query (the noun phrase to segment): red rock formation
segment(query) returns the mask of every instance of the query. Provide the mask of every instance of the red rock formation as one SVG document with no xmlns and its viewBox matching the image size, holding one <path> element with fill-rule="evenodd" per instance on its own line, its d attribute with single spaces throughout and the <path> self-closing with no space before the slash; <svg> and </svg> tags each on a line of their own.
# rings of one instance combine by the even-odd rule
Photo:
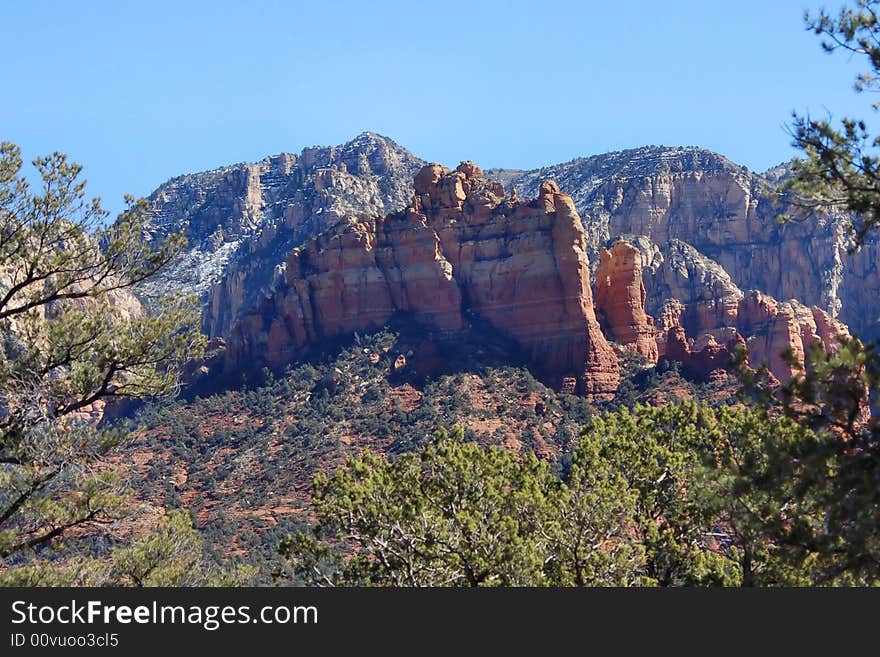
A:
<svg viewBox="0 0 880 657">
<path fill-rule="evenodd" d="M 646 314 L 644 309 L 646 294 L 642 278 L 641 254 L 637 248 L 624 241 L 617 241 L 610 251 L 603 248 L 596 272 L 596 308 L 609 334 L 624 347 L 632 350 L 653 363 L 657 362 L 659 354 L 653 318 Z"/>
<path fill-rule="evenodd" d="M 810 310 L 816 327 L 816 334 L 821 341 L 822 345 L 827 352 L 834 353 L 839 346 L 842 339 L 847 339 L 851 337 L 848 327 L 843 323 L 833 318 L 826 312 L 817 307 L 813 306 Z"/>
<path fill-rule="evenodd" d="M 787 360 L 784 354 L 788 353 L 797 363 L 803 363 L 805 354 L 801 327 L 798 323 L 794 312 L 789 304 L 781 304 L 773 298 L 753 290 L 740 302 L 736 321 L 738 330 L 748 337 L 746 342 L 749 350 L 749 362 L 753 367 L 762 364 L 766 364 L 771 373 L 782 383 L 788 382 L 796 370 Z"/>
<path fill-rule="evenodd" d="M 501 184 L 484 179 L 476 165 L 466 161 L 453 171 L 436 164 L 424 166 L 415 177 L 411 207 L 383 217 L 352 217 L 290 252 L 283 275 L 257 308 L 241 314 L 229 340 L 224 362 L 226 368 L 282 367 L 294 360 L 302 348 L 327 338 L 378 328 L 388 323 L 396 313 L 406 312 L 436 337 L 453 337 L 477 317 L 515 340 L 528 351 L 535 369 L 556 386 L 563 385 L 594 400 L 611 398 L 619 381 L 618 357 L 604 337 L 594 310 L 584 229 L 571 199 L 551 180 L 541 183 L 537 199 L 524 202 L 505 195 Z M 765 363 L 775 378 L 786 383 L 796 369 L 781 355 L 788 350 L 800 363 L 811 344 L 831 349 L 847 328 L 818 309 L 752 292 L 744 295 L 707 264 L 681 271 L 715 281 L 724 294 L 721 304 L 712 295 L 682 303 L 671 297 L 662 307 L 658 329 L 646 311 L 641 250 L 621 241 L 601 254 L 596 276 L 596 304 L 608 333 L 621 344 L 655 363 L 659 357 L 682 362 L 690 374 L 704 379 L 729 366 L 736 346 L 747 344 L 752 367 Z"/>
<path fill-rule="evenodd" d="M 699 343 L 688 340 L 684 329 L 680 326 L 673 326 L 668 330 L 664 352 L 664 358 L 681 363 L 685 371 L 691 376 L 706 381 L 713 377 L 718 369 L 726 369 L 730 367 L 731 361 L 737 346 L 745 343 L 742 337 L 733 329 L 727 335 L 727 340 L 721 344 L 711 335 L 705 335 Z"/>
<path fill-rule="evenodd" d="M 244 315 L 233 331 L 226 357 L 226 367 L 282 366 L 290 362 L 300 348 L 321 339 L 382 326 L 398 311 L 405 311 L 430 330 L 452 335 L 464 326 L 463 308 L 518 341 L 530 354 L 536 368 L 558 385 L 565 376 L 575 376 L 580 393 L 597 400 L 612 396 L 619 379 L 618 359 L 601 332 L 594 312 L 583 226 L 571 199 L 549 180 L 541 186 L 539 198 L 525 203 L 505 198 L 501 184 L 483 179 L 479 168 L 467 161 L 453 171 L 435 164 L 423 167 L 414 180 L 415 196 L 411 207 L 399 213 L 372 219 L 352 219 L 332 232 L 318 236 L 290 253 L 284 280 L 257 310 Z"/>
<path fill-rule="evenodd" d="M 751 291 L 741 299 L 732 318 L 734 326 L 720 325 L 701 328 L 695 336 L 688 337 L 679 322 L 685 310 L 679 302 L 671 300 L 665 305 L 661 325 L 666 334 L 665 344 L 660 347 L 666 359 L 683 362 L 690 373 L 701 378 L 714 367 L 725 367 L 737 344 L 745 344 L 748 349 L 749 365 L 756 368 L 764 364 L 776 380 L 786 384 L 804 363 L 806 351 L 815 346 L 831 351 L 837 347 L 840 339 L 850 336 L 847 327 L 817 307 L 809 308 L 795 301 L 781 302 L 758 291 Z M 695 309 L 689 309 L 692 317 Z M 793 359 L 793 364 L 786 355 Z"/>
</svg>

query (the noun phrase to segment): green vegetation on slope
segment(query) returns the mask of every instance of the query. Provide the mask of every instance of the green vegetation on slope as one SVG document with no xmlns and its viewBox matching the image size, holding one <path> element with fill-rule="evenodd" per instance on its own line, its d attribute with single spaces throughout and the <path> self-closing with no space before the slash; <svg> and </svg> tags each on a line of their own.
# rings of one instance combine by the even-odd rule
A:
<svg viewBox="0 0 880 657">
<path fill-rule="evenodd" d="M 492 349 L 494 336 L 479 333 L 454 343 L 455 354 L 443 359 L 444 367 L 434 378 L 424 379 L 417 370 L 426 350 L 436 350 L 404 327 L 355 337 L 338 347 L 335 354 L 297 365 L 280 375 L 268 375 L 260 385 L 145 409 L 140 418 L 144 428 L 123 458 L 135 464 L 131 478 L 138 497 L 154 507 L 190 509 L 216 558 L 233 555 L 259 565 L 264 578 L 277 566 L 275 548 L 284 537 L 310 518 L 313 477 L 331 472 L 364 449 L 394 458 L 430 444 L 439 427 L 461 427 L 464 440 L 510 449 L 514 454 L 536 453 L 558 475 L 570 470 L 573 445 L 596 411 L 580 397 L 558 393 L 538 382 L 526 368 L 504 365 L 510 352 Z M 720 394 L 717 386 L 695 384 L 682 378 L 675 367 L 657 373 L 632 364 L 630 381 L 608 408 L 636 399 L 712 399 Z M 395 369 L 402 354 L 408 363 Z"/>
<path fill-rule="evenodd" d="M 390 461 L 370 454 L 351 458 L 342 470 L 315 478 L 314 509 L 318 519 L 311 531 L 292 534 L 282 545 L 289 577 L 313 585 L 443 586 L 766 585 L 809 585 L 825 575 L 825 554 L 808 551 L 790 538 L 824 520 L 813 491 L 806 495 L 799 485 L 814 463 L 797 457 L 815 452 L 823 440 L 795 421 L 770 416 L 766 411 L 683 402 L 662 407 L 638 406 L 593 418 L 574 449 L 570 467 L 562 478 L 553 475 L 548 465 L 529 453 L 521 458 L 507 450 L 464 441 L 463 432 L 443 433 L 420 450 Z"/>
</svg>

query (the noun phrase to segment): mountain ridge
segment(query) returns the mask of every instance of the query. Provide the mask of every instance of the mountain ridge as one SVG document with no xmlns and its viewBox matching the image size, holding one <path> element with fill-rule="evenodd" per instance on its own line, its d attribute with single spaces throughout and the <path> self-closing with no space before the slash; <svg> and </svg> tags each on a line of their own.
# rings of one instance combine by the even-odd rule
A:
<svg viewBox="0 0 880 657">
<path fill-rule="evenodd" d="M 697 147 L 648 146 L 578 158 L 533 170 L 489 169 L 484 173 L 521 197 L 536 197 L 542 181 L 552 177 L 572 199 L 584 225 L 591 269 L 594 273 L 602 249 L 627 236 L 641 240 L 649 313 L 659 316 L 669 290 L 690 295 L 683 303 L 715 293 L 702 282 L 726 277 L 737 290 L 758 290 L 781 300 L 793 299 L 842 319 L 859 334 L 870 334 L 880 310 L 860 301 L 880 291 L 880 276 L 875 265 L 878 245 L 870 242 L 860 254 L 847 257 L 847 239 L 832 215 L 799 216 L 801 220 L 780 226 L 775 217 L 787 207 L 764 193 L 783 167 L 773 167 L 766 178 L 716 153 Z M 407 206 L 413 195 L 412 177 L 425 162 L 390 138 L 367 131 L 340 146 L 304 148 L 299 154 L 281 153 L 254 163 L 242 163 L 169 179 L 149 197 L 151 230 L 155 237 L 182 228 L 190 239 L 189 251 L 142 293 L 146 299 L 168 291 L 200 294 L 205 308 L 203 327 L 211 337 L 228 337 L 238 318 L 258 308 L 285 274 L 289 252 L 310 238 L 351 219 L 386 215 Z"/>
</svg>

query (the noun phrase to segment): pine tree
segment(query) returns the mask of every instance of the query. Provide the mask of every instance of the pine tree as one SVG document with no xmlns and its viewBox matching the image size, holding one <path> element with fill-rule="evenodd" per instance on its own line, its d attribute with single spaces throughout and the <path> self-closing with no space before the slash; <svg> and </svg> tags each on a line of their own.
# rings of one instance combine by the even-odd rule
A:
<svg viewBox="0 0 880 657">
<path fill-rule="evenodd" d="M 366 454 L 351 460 L 333 476 L 315 478 L 314 506 L 318 521 L 311 532 L 301 532 L 283 541 L 280 550 L 291 566 L 285 574 L 312 585 L 458 586 L 628 585 L 641 582 L 643 555 L 639 545 L 631 542 L 628 534 L 633 524 L 634 496 L 607 467 L 592 469 L 573 464 L 571 482 L 566 485 L 551 474 L 549 464 L 528 453 L 522 457 L 498 446 L 487 449 L 465 441 L 461 428 L 451 434 L 441 431 L 435 441 L 417 453 L 408 453 L 391 462 Z"/>
<path fill-rule="evenodd" d="M 110 227 L 98 199 L 87 200 L 80 167 L 59 153 L 34 160 L 41 186 L 34 192 L 23 170 L 19 148 L 11 143 L 0 144 L 0 560 L 6 581 L 14 581 L 16 568 L 36 569 L 72 532 L 111 523 L 126 511 L 129 503 L 118 472 L 104 459 L 126 436 L 122 431 L 97 426 L 88 416 L 123 399 L 136 400 L 176 393 L 185 363 L 203 354 L 204 338 L 199 331 L 199 310 L 194 298 L 166 298 L 144 311 L 131 294 L 138 285 L 154 275 L 178 253 L 184 241 L 178 234 L 152 246 L 145 232 L 146 203 L 128 198 L 128 207 Z"/>
<path fill-rule="evenodd" d="M 854 338 L 843 342 L 830 353 L 815 348 L 807 354 L 805 366 L 780 391 L 770 391 L 758 377 L 746 377 L 753 399 L 813 429 L 820 438 L 809 450 L 791 455 L 801 463 L 798 494 L 801 499 L 812 498 L 815 509 L 811 521 L 780 528 L 776 540 L 815 558 L 815 583 L 876 583 L 880 577 L 880 427 L 876 405 L 880 388 L 880 352 L 877 345 Z M 866 119 L 844 118 L 836 128 L 831 121 L 796 115 L 791 130 L 794 144 L 804 155 L 794 162 L 792 178 L 785 183 L 796 204 L 826 212 L 843 223 L 851 239 L 850 250 L 854 252 L 876 237 L 875 230 L 880 224 L 880 137 L 872 136 Z M 880 92 L 880 0 L 856 0 L 834 15 L 824 10 L 804 16 L 807 28 L 822 38 L 821 46 L 828 54 L 841 51 L 864 58 L 868 68 L 854 80 L 856 92 Z M 871 104 L 872 111 L 880 110 L 880 103 Z"/>
</svg>

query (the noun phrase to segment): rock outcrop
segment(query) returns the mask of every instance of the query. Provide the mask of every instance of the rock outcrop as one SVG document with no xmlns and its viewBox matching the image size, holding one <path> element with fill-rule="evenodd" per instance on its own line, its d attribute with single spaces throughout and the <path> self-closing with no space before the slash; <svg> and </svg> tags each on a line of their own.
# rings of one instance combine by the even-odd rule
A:
<svg viewBox="0 0 880 657">
<path fill-rule="evenodd" d="M 728 367 L 735 350 L 740 345 L 747 348 L 749 366 L 756 368 L 764 365 L 778 382 L 787 383 L 804 364 L 806 351 L 815 346 L 830 352 L 835 350 L 841 339 L 849 337 L 848 328 L 817 307 L 808 308 L 794 300 L 781 302 L 758 291 L 751 291 L 741 299 L 729 324 L 720 323 L 715 326 L 703 326 L 695 333 L 688 332 L 680 322 L 683 308 L 678 301 L 668 303 L 661 334 L 661 352 L 668 360 L 681 362 L 688 374 L 705 380 L 713 370 Z"/>
<path fill-rule="evenodd" d="M 412 195 L 412 177 L 424 162 L 389 139 L 366 132 L 350 142 L 337 147 L 304 149 L 300 154 L 282 153 L 253 164 L 243 163 L 202 173 L 177 177 L 162 185 L 150 197 L 149 232 L 155 240 L 181 230 L 190 242 L 187 252 L 140 289 L 141 296 L 148 300 L 166 293 L 196 293 L 204 303 L 203 328 L 210 337 L 226 337 L 240 313 L 259 304 L 262 297 L 270 293 L 276 281 L 284 279 L 284 266 L 291 249 L 350 216 L 384 214 L 405 207 Z"/>
<path fill-rule="evenodd" d="M 642 278 L 641 254 L 639 249 L 624 241 L 619 241 L 609 250 L 603 248 L 595 275 L 596 305 L 602 327 L 609 336 L 622 345 L 655 364 L 659 356 L 657 334 L 653 318 L 645 313 L 646 290 Z"/>
<path fill-rule="evenodd" d="M 708 295 L 720 300 L 714 310 L 703 304 L 701 312 L 729 313 L 733 305 L 710 286 L 725 278 L 737 290 L 758 289 L 778 299 L 794 298 L 809 306 L 817 306 L 865 337 L 877 337 L 880 323 L 880 239 L 871 239 L 857 254 L 847 255 L 848 240 L 836 215 L 803 215 L 767 192 L 787 172 L 784 166 L 761 177 L 721 156 L 699 148 L 647 147 L 584 158 L 532 171 L 494 170 L 488 174 L 525 197 L 536 196 L 542 180 L 553 178 L 572 197 L 585 226 L 588 256 L 596 266 L 602 246 L 621 237 L 645 238 L 676 262 L 666 266 L 694 267 L 685 289 L 656 294 L 655 264 L 644 258 L 647 314 L 658 317 L 663 300 L 681 295 Z M 204 327 L 211 337 L 226 336 L 239 312 L 255 307 L 281 278 L 289 250 L 348 216 L 387 214 L 405 207 L 413 192 L 413 176 L 424 163 L 418 157 L 386 138 L 366 132 L 344 146 L 304 149 L 299 155 L 283 153 L 253 164 L 241 164 L 172 179 L 151 195 L 151 232 L 157 238 L 182 229 L 190 240 L 188 252 L 140 291 L 145 299 L 170 291 L 197 292 L 205 301 Z M 801 220 L 780 225 L 775 218 L 781 213 L 795 214 Z M 705 270 L 700 258 L 712 264 Z"/>
<path fill-rule="evenodd" d="M 484 178 L 473 164 L 465 163 L 454 171 L 425 163 L 390 140 L 367 132 L 343 146 L 311 149 L 170 180 L 151 196 L 150 233 L 158 239 L 180 229 L 190 238 L 189 250 L 139 293 L 146 302 L 163 293 L 196 292 L 204 302 L 203 328 L 211 337 L 227 339 L 226 366 L 280 366 L 296 357 L 302 347 L 331 336 L 380 325 L 396 313 L 406 312 L 437 335 L 453 334 L 478 317 L 526 347 L 538 369 L 584 394 L 606 397 L 617 381 L 617 356 L 603 336 L 651 361 L 664 357 L 686 361 L 697 376 L 708 367 L 722 367 L 738 344 L 747 343 L 755 363 L 764 361 L 781 381 L 792 373 L 779 352 L 789 349 L 797 358 L 812 344 L 832 345 L 848 331 L 841 318 L 869 338 L 880 309 L 880 241 L 870 241 L 861 252 L 850 257 L 838 217 L 823 214 L 782 225 L 775 219 L 787 206 L 766 190 L 784 171 L 765 178 L 703 149 L 652 147 L 585 158 L 534 171 L 494 170 Z M 595 268 L 596 313 L 592 307 L 590 261 Z"/>
<path fill-rule="evenodd" d="M 807 350 L 816 345 L 830 352 L 836 349 L 840 339 L 850 337 L 846 325 L 834 320 L 824 311 L 817 307 L 808 308 L 794 300 L 783 303 L 754 290 L 741 301 L 737 318 L 737 329 L 748 337 L 747 344 L 752 365 L 763 363 L 780 382 L 786 383 L 796 371 L 788 361 L 789 357 L 802 367 Z"/>
<path fill-rule="evenodd" d="M 706 381 L 710 379 L 716 370 L 726 370 L 730 368 L 737 347 L 745 344 L 745 340 L 734 330 L 727 333 L 727 339 L 721 344 L 712 334 L 704 334 L 699 342 L 688 339 L 683 326 L 673 326 L 666 332 L 665 343 L 663 348 L 664 356 L 668 360 L 681 363 L 684 370 L 687 374 L 695 378 Z"/>
<path fill-rule="evenodd" d="M 802 367 L 807 350 L 816 345 L 830 351 L 835 349 L 840 338 L 850 336 L 847 326 L 816 306 L 808 307 L 793 299 L 783 302 L 757 290 L 741 291 L 719 264 L 676 239 L 661 247 L 645 236 L 628 235 L 609 250 L 605 249 L 596 272 L 597 304 L 601 314 L 609 315 L 601 309 L 607 302 L 599 292 L 610 280 L 621 279 L 624 275 L 609 276 L 614 251 L 628 254 L 626 262 L 633 260 L 646 263 L 641 269 L 646 290 L 644 306 L 656 309 L 659 320 L 655 328 L 644 322 L 642 313 L 634 320 L 645 336 L 654 329 L 658 354 L 670 360 L 682 362 L 689 374 L 705 380 L 713 370 L 726 367 L 738 345 L 747 346 L 751 366 L 766 365 L 775 378 L 783 383 L 790 380 L 798 366 L 789 363 L 789 356 Z M 638 268 L 628 264 L 623 268 L 629 285 L 621 285 L 620 290 L 629 289 L 628 295 L 621 293 L 617 298 L 630 300 L 623 308 L 637 303 L 637 287 L 632 272 Z M 633 344 L 634 331 L 623 329 L 628 338 L 619 338 L 620 331 L 610 322 L 608 328 L 610 335 L 623 344 Z M 619 309 L 617 323 L 627 326 L 630 318 Z"/>
<path fill-rule="evenodd" d="M 443 335 L 455 334 L 473 316 L 515 339 L 528 353 L 537 370 L 560 386 L 565 377 L 575 378 L 577 391 L 595 400 L 612 396 L 619 380 L 618 358 L 601 331 L 594 310 L 584 228 L 572 201 L 551 180 L 541 184 L 537 198 L 526 203 L 505 197 L 502 185 L 483 178 L 480 169 L 467 161 L 453 171 L 436 164 L 423 167 L 414 178 L 414 200 L 408 209 L 382 217 L 354 218 L 290 251 L 284 278 L 253 312 L 245 313 L 232 332 L 226 358 L 227 368 L 265 364 L 274 367 L 290 362 L 300 348 L 323 338 L 383 326 L 397 312 L 407 313 L 428 330 Z"/>
<path fill-rule="evenodd" d="M 589 241 L 597 246 L 588 255 L 595 258 L 601 245 L 625 236 L 644 236 L 664 251 L 677 243 L 710 260 L 741 290 L 758 289 L 780 300 L 793 298 L 809 306 L 816 306 L 847 324 L 860 335 L 877 336 L 880 303 L 880 239 L 872 238 L 859 253 L 848 255 L 849 243 L 838 214 L 807 214 L 779 199 L 771 190 L 780 173 L 767 178 L 750 171 L 717 154 L 698 148 L 647 147 L 589 157 L 533 171 L 499 171 L 500 177 L 523 194 L 533 193 L 542 178 L 553 177 L 575 200 L 577 208 L 583 218 Z M 785 213 L 796 220 L 780 224 L 776 218 Z M 656 298 L 646 277 L 647 299 Z M 648 313 L 658 312 L 648 304 Z"/>
</svg>

